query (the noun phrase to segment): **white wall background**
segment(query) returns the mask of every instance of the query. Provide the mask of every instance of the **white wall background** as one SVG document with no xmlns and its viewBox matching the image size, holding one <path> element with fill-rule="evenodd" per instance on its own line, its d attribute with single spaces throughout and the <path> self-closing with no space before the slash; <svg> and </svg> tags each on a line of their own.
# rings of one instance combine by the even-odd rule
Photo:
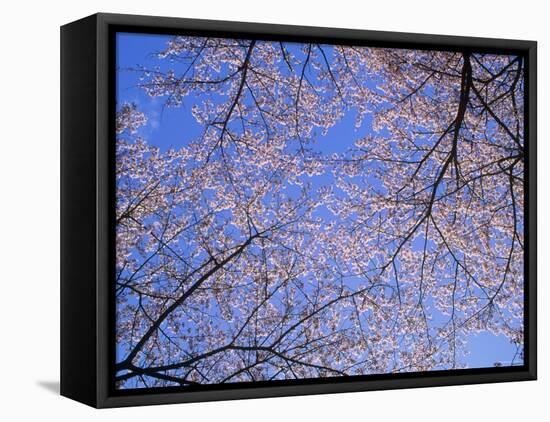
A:
<svg viewBox="0 0 550 422">
<path fill-rule="evenodd" d="M 541 420 L 550 414 L 548 336 L 550 313 L 547 282 L 550 275 L 550 222 L 546 218 L 550 212 L 550 154 L 548 122 L 550 115 L 550 29 L 544 0 L 499 1 L 463 0 L 448 1 L 404 0 L 367 1 L 363 0 L 270 0 L 216 0 L 186 1 L 150 0 L 40 1 L 12 0 L 2 4 L 0 86 L 1 128 L 0 155 L 0 418 L 6 421 L 64 419 L 78 421 L 200 420 L 333 421 L 343 422 L 358 420 L 486 421 Z M 491 37 L 533 39 L 539 42 L 539 291 L 539 381 L 528 382 L 391 391 L 134 408 L 97 411 L 57 395 L 59 364 L 59 26 L 98 11 L 260 22 Z"/>
</svg>

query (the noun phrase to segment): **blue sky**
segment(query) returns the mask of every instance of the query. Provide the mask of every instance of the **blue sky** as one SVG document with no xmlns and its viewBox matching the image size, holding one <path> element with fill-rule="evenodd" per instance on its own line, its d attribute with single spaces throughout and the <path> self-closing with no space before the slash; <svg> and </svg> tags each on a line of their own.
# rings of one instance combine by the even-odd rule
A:
<svg viewBox="0 0 550 422">
<path fill-rule="evenodd" d="M 140 71 L 131 71 L 139 66 L 152 67 L 159 66 L 162 71 L 178 65 L 165 60 L 158 60 L 153 53 L 162 51 L 171 37 L 164 35 L 135 34 L 119 33 L 117 37 L 117 105 L 127 102 L 135 103 L 148 117 L 148 123 L 139 129 L 139 134 L 151 144 L 165 150 L 171 147 L 177 148 L 185 145 L 191 140 L 198 137 L 201 132 L 201 127 L 190 114 L 193 103 L 193 97 L 186 97 L 182 107 L 176 108 L 164 107 L 164 98 L 150 97 L 138 86 L 140 82 Z M 495 336 L 488 332 L 468 337 L 468 348 L 471 354 L 465 359 L 468 367 L 492 367 L 495 361 L 507 366 L 517 350 L 504 336 Z M 355 129 L 353 113 L 349 113 L 323 137 L 319 136 L 321 141 L 316 144 L 319 151 L 325 153 L 341 152 L 353 146 L 355 139 L 366 136 L 371 130 L 369 117 L 360 128 Z M 320 185 L 331 183 L 331 175 L 317 177 L 315 183 Z"/>
</svg>

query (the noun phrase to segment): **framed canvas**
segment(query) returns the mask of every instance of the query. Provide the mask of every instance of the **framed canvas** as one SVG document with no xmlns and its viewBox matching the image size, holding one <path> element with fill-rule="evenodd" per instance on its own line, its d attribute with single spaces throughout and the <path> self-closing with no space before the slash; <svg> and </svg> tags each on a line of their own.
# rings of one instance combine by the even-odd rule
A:
<svg viewBox="0 0 550 422">
<path fill-rule="evenodd" d="M 61 394 L 96 407 L 107 407 L 527 380 L 536 380 L 536 42 L 106 14 L 97 14 L 61 27 Z"/>
</svg>

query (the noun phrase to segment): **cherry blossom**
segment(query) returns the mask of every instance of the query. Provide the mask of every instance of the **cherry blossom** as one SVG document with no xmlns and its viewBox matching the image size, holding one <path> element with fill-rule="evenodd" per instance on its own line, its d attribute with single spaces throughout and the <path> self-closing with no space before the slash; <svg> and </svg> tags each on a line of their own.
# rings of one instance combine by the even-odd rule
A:
<svg viewBox="0 0 550 422">
<path fill-rule="evenodd" d="M 164 152 L 138 135 L 148 117 L 134 104 L 123 104 L 117 113 L 116 176 L 116 248 L 117 348 L 116 379 L 118 388 L 133 388 L 295 379 L 466 368 L 469 335 L 482 332 L 505 336 L 518 349 L 512 361 L 523 362 L 524 207 L 523 66 L 522 57 L 473 53 L 301 44 L 270 41 L 177 36 L 158 55 L 172 70 L 141 68 L 141 89 L 170 107 L 186 109 L 203 129 L 200 135 L 187 144 Z M 340 153 L 323 154 L 316 146 L 350 112 L 358 128 L 371 124 L 369 135 L 354 140 L 352 148 Z M 319 175 L 331 175 L 335 183 L 319 187 L 312 181 Z"/>
</svg>

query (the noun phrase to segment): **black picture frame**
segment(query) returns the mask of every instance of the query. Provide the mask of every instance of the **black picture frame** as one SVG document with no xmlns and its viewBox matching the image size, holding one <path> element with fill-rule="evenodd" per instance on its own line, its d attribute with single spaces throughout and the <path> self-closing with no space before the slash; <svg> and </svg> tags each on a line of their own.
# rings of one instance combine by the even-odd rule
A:
<svg viewBox="0 0 550 422">
<path fill-rule="evenodd" d="M 98 408 L 329 393 L 531 380 L 537 378 L 536 271 L 537 250 L 536 125 L 537 102 L 536 95 L 537 44 L 533 41 L 479 38 L 249 23 L 98 13 L 61 27 L 61 395 Z M 110 286 L 114 265 L 114 178 L 114 34 L 118 31 L 164 34 L 197 34 L 264 39 L 298 41 L 313 40 L 317 42 L 457 51 L 510 52 L 524 56 L 526 65 L 525 106 L 526 171 L 525 318 L 525 358 L 523 366 L 455 370 L 304 380 L 294 382 L 276 381 L 199 387 L 194 389 L 176 387 L 123 391 L 114 391 L 114 301 Z"/>
</svg>

